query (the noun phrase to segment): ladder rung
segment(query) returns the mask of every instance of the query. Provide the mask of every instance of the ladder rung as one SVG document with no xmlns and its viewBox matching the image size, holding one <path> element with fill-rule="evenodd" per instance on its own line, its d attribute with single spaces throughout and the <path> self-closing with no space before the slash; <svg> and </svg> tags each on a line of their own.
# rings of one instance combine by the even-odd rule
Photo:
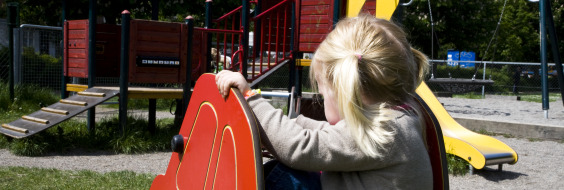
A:
<svg viewBox="0 0 564 190">
<path fill-rule="evenodd" d="M 82 106 L 87 106 L 87 102 L 77 101 L 71 100 L 67 100 L 64 99 L 60 100 L 60 103 L 67 104 Z"/>
<path fill-rule="evenodd" d="M 49 121 L 44 119 L 34 117 L 28 116 L 22 116 L 22 119 L 38 123 L 45 124 L 49 124 Z"/>
<path fill-rule="evenodd" d="M 30 130 L 26 129 L 10 125 L 6 124 L 2 124 L 2 127 L 6 129 L 22 133 L 28 133 L 29 131 Z"/>
<path fill-rule="evenodd" d="M 43 110 L 41 111 L 52 113 L 64 115 L 68 115 L 69 113 L 69 111 L 64 110 L 56 109 L 45 107 L 44 107 L 40 109 Z"/>
<path fill-rule="evenodd" d="M 101 97 L 105 97 L 105 93 L 89 92 L 82 91 L 77 93 L 78 95 L 87 96 Z"/>
</svg>

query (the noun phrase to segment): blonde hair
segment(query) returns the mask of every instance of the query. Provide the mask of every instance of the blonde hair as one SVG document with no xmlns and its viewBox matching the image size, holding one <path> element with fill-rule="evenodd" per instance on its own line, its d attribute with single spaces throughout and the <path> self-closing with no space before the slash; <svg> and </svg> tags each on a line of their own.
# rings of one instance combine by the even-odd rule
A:
<svg viewBox="0 0 564 190">
<path fill-rule="evenodd" d="M 406 104 L 413 108 L 409 113 L 421 115 L 419 107 L 414 101 L 413 96 L 415 90 L 422 81 L 427 72 L 428 64 L 426 56 L 420 52 L 412 48 L 406 39 L 406 35 L 400 27 L 386 20 L 376 18 L 370 15 L 359 15 L 361 16 L 341 20 L 320 45 L 314 55 L 310 72 L 310 78 L 313 88 L 317 86 L 317 80 L 324 80 L 336 95 L 339 112 L 351 131 L 353 137 L 363 152 L 372 156 L 382 156 L 387 150 L 384 145 L 392 141 L 395 130 L 389 114 L 394 107 Z"/>
</svg>

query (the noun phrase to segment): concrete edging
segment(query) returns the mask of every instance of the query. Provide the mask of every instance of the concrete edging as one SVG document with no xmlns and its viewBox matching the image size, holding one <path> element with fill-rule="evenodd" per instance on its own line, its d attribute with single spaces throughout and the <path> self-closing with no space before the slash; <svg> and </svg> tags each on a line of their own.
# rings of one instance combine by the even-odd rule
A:
<svg viewBox="0 0 564 190">
<path fill-rule="evenodd" d="M 485 130 L 489 132 L 512 135 L 512 136 L 524 138 L 534 138 L 554 140 L 564 140 L 564 127 L 557 126 L 528 124 L 508 122 L 503 122 L 486 120 L 465 118 L 457 117 L 453 117 L 457 122 L 466 128 L 474 131 Z"/>
</svg>

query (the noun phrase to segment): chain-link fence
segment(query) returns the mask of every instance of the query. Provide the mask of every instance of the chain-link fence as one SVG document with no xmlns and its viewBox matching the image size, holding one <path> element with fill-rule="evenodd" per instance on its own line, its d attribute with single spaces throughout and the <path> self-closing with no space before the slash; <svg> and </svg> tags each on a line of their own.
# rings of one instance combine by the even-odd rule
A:
<svg viewBox="0 0 564 190">
<path fill-rule="evenodd" d="M 5 82 L 9 81 L 9 62 L 8 35 L 8 28 L 7 24 L 6 19 L 0 19 L 0 81 L 4 81 Z"/>
<path fill-rule="evenodd" d="M 58 91 L 61 89 L 62 69 L 62 45 L 62 33 L 60 27 L 52 27 L 23 24 L 16 33 L 15 61 L 15 78 L 16 84 L 35 84 Z M 458 79 L 493 80 L 492 84 L 486 84 L 483 89 L 485 94 L 507 94 L 516 93 L 541 94 L 541 86 L 540 63 L 508 62 L 483 62 L 475 61 L 473 66 L 464 68 L 457 64 L 450 64 L 444 60 L 433 60 L 433 68 L 429 77 L 439 78 Z M 289 67 L 286 65 L 266 78 L 258 84 L 258 88 L 283 90 L 288 88 L 289 80 Z M 9 75 L 7 26 L 5 20 L 0 19 L 0 80 L 7 81 Z M 549 64 L 548 79 L 549 91 L 556 93 L 559 89 L 554 64 Z M 301 73 L 302 91 L 306 92 L 311 91 L 308 75 L 309 67 L 303 67 Z M 95 85 L 118 86 L 119 78 L 106 78 L 98 77 Z M 132 86 L 182 87 L 182 84 L 129 84 Z M 429 87 L 435 92 L 443 92 L 448 91 L 443 87 L 428 81 Z M 88 79 L 73 79 L 71 83 L 87 84 Z M 482 86 L 469 91 L 476 93 L 482 93 Z"/>
<path fill-rule="evenodd" d="M 56 27 L 24 24 L 19 27 L 15 33 L 16 46 L 15 49 L 16 53 L 15 54 L 14 76 L 16 84 L 35 84 L 44 87 L 50 88 L 56 91 L 61 89 L 62 69 L 62 31 L 61 27 Z"/>
</svg>

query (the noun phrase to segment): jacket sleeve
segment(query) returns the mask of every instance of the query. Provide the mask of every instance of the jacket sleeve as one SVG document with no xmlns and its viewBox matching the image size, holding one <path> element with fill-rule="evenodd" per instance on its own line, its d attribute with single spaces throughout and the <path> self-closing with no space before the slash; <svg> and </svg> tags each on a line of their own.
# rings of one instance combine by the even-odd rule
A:
<svg viewBox="0 0 564 190">
<path fill-rule="evenodd" d="M 261 126 L 261 141 L 266 148 L 279 160 L 283 163 L 293 168 L 302 170 L 313 171 L 359 171 L 376 169 L 388 166 L 396 162 L 401 162 L 401 159 L 386 159 L 378 157 L 371 157 L 365 154 L 359 149 L 345 125 L 345 121 L 341 121 L 334 125 L 330 125 L 328 122 L 318 121 L 301 116 L 293 121 L 283 114 L 282 110 L 274 108 L 264 99 L 259 96 L 255 96 L 248 99 L 249 104 L 252 108 Z M 393 152 L 393 148 L 388 149 Z"/>
</svg>

